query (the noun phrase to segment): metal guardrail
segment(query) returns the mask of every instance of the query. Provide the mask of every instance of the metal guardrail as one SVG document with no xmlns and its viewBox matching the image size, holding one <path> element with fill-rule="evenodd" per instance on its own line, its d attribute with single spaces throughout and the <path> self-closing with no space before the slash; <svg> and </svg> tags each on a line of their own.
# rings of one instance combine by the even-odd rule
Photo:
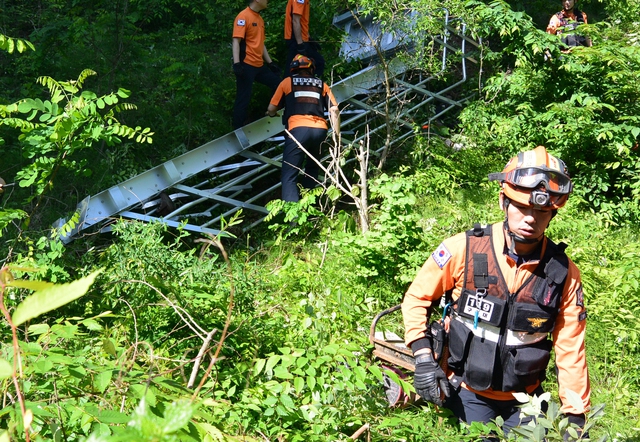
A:
<svg viewBox="0 0 640 442">
<path fill-rule="evenodd" d="M 264 117 L 125 181 L 93 196 L 87 197 L 78 204 L 79 222 L 60 239 L 66 244 L 83 233 L 97 230 L 108 231 L 114 219 L 124 218 L 150 222 L 155 221 L 201 233 L 218 234 L 219 230 L 214 227 L 240 209 L 253 214 L 242 228 L 246 231 L 259 223 L 267 213 L 263 201 L 272 196 L 280 187 L 279 176 L 284 126 L 279 118 Z M 462 104 L 468 97 L 455 99 L 446 95 L 467 81 L 467 60 L 475 62 L 467 46 L 478 44 L 465 35 L 465 25 L 460 23 L 460 30 L 454 29 L 447 12 L 444 18 L 443 34 L 433 39 L 441 47 L 442 67 L 438 74 L 425 77 L 409 71 L 399 58 L 392 58 L 386 65 L 386 78 L 390 79 L 393 95 L 385 98 L 385 73 L 383 63 L 373 64 L 332 85 L 331 89 L 341 105 L 341 132 L 345 142 L 355 143 L 386 129 L 385 104 L 392 113 L 393 125 L 406 127 L 393 136 L 392 145 L 414 134 L 414 126 L 428 123 Z M 348 47 L 352 58 L 371 59 L 371 47 L 378 44 L 383 51 L 396 52 L 399 48 L 399 40 L 394 42 L 371 21 L 356 20 L 350 12 L 352 23 L 345 14 L 334 19 L 334 23 L 354 32 L 360 40 L 360 54 L 355 52 L 353 35 L 343 43 L 343 49 Z M 450 64 L 460 62 L 461 77 L 458 81 L 438 90 L 430 90 L 430 86 Z M 372 41 L 362 31 L 363 22 L 370 27 L 367 35 L 377 35 L 384 43 Z M 61 229 L 69 220 L 61 217 L 53 227 Z M 427 107 L 436 103 L 442 105 L 434 112 L 426 111 Z M 422 112 L 423 121 L 416 120 Z M 411 102 L 412 106 L 405 106 L 404 102 Z M 256 152 L 258 146 L 264 150 Z"/>
</svg>

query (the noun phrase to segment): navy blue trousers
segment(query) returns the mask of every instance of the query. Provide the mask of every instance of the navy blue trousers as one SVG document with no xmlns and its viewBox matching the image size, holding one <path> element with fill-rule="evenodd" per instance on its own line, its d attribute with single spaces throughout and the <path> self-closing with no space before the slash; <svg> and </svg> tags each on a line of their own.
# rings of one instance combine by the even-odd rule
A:
<svg viewBox="0 0 640 442">
<path fill-rule="evenodd" d="M 455 389 L 451 388 L 451 395 L 446 401 L 444 406 L 452 411 L 457 418 L 469 424 L 476 422 L 487 423 L 499 416 L 504 419 L 503 429 L 506 433 L 512 428 L 521 425 L 525 425 L 533 419 L 533 417 L 527 417 L 521 420 L 520 417 L 520 407 L 521 403 L 514 399 L 509 401 L 500 401 L 484 397 L 476 394 L 464 388 Z M 540 396 L 544 391 L 540 385 L 532 394 Z M 491 441 L 494 439 L 489 438 L 484 441 Z"/>
<path fill-rule="evenodd" d="M 259 68 L 247 64 L 243 62 L 243 68 L 244 74 L 240 77 L 236 76 L 236 96 L 233 111 L 232 123 L 234 130 L 243 126 L 247 123 L 249 105 L 251 100 L 252 88 L 254 81 L 258 82 L 265 85 L 270 88 L 273 94 L 277 88 L 281 80 L 277 74 L 273 72 L 265 65 Z M 265 103 L 264 110 L 268 107 Z"/>
<path fill-rule="evenodd" d="M 298 174 L 306 157 L 306 162 L 304 170 L 304 175 L 301 181 L 303 187 L 309 189 L 316 186 L 319 171 L 319 167 L 313 159 L 307 158 L 303 150 L 299 148 L 295 141 L 287 135 L 285 140 L 283 156 L 281 176 L 282 190 L 282 197 L 283 201 L 297 202 L 300 198 L 297 182 Z M 326 129 L 302 127 L 298 127 L 290 130 L 290 132 L 295 138 L 314 158 L 319 159 L 320 155 L 321 145 L 326 138 L 327 133 Z"/>
</svg>

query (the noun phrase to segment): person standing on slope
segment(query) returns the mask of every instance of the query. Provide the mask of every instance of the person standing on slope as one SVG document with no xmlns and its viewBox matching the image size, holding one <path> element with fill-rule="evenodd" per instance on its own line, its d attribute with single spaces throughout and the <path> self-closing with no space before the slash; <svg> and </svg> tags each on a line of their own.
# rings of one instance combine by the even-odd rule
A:
<svg viewBox="0 0 640 442">
<path fill-rule="evenodd" d="M 236 96 L 233 110 L 232 123 L 234 130 L 246 124 L 254 80 L 275 91 L 280 81 L 280 69 L 277 64 L 272 61 L 265 46 L 265 24 L 259 13 L 268 7 L 268 0 L 251 0 L 247 8 L 240 12 L 234 22 L 232 46 L 233 60 L 233 71 L 236 77 Z"/>
<path fill-rule="evenodd" d="M 591 390 L 585 352 L 586 311 L 580 271 L 564 252 L 566 245 L 554 243 L 544 234 L 551 220 L 566 203 L 573 185 L 564 162 L 548 153 L 542 145 L 533 150 L 521 152 L 509 162 L 501 173 L 491 173 L 488 179 L 500 181 L 499 202 L 505 221 L 484 227 L 477 224 L 473 229 L 444 240 L 425 263 L 405 294 L 402 304 L 406 343 L 415 356 L 414 384 L 416 391 L 424 400 L 449 408 L 461 421 L 486 423 L 500 416 L 504 422 L 503 429 L 507 432 L 513 427 L 526 424 L 532 417 L 521 420 L 519 404 L 513 393 L 518 391 L 540 396 L 551 351 L 554 351 L 562 410 L 572 423 L 585 427 L 585 413 L 589 410 Z M 446 373 L 434 359 L 429 320 L 433 308 L 443 296 L 451 309 L 448 319 L 449 352 Z M 568 400 L 568 389 L 574 392 L 583 400 L 577 406 Z"/>
</svg>

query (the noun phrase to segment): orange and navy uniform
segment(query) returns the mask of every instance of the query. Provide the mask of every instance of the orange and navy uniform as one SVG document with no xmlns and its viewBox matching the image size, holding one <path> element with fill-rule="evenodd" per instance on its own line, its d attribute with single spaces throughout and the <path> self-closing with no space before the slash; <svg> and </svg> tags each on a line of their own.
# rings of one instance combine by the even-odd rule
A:
<svg viewBox="0 0 640 442">
<path fill-rule="evenodd" d="M 259 13 L 254 11 L 249 6 L 237 15 L 234 23 L 233 34 L 233 38 L 239 38 L 243 40 L 243 47 L 245 55 L 242 61 L 247 64 L 258 68 L 263 66 L 263 54 L 265 38 L 265 27 L 264 22 Z"/>
<path fill-rule="evenodd" d="M 287 128 L 291 130 L 298 127 L 316 128 L 328 130 L 327 122 L 324 116 L 314 115 L 306 113 L 299 113 L 294 109 L 289 109 L 290 115 L 287 122 Z M 294 93 L 293 77 L 288 77 L 281 82 L 271 100 L 270 104 L 277 107 L 279 109 L 285 107 L 287 97 Z M 319 105 L 327 110 L 334 106 L 337 106 L 337 102 L 328 85 L 317 78 L 311 77 L 306 77 L 311 81 L 319 83 L 317 88 L 319 91 Z"/>
<path fill-rule="evenodd" d="M 561 294 L 561 298 L 552 334 L 560 397 L 562 401 L 562 411 L 566 413 L 581 414 L 589 409 L 591 391 L 587 367 L 584 340 L 586 328 L 586 313 L 580 272 L 572 261 L 568 259 L 568 271 Z M 425 337 L 428 318 L 432 305 L 437 304 L 445 292 L 452 290 L 452 301 L 458 301 L 464 286 L 467 242 L 467 233 L 461 233 L 445 240 L 424 264 L 405 295 L 402 304 L 402 309 L 405 328 L 405 342 L 409 346 Z M 535 259 L 518 264 L 506 251 L 503 222 L 491 225 L 491 234 L 493 250 L 498 266 L 510 293 L 516 293 L 532 276 L 541 260 Z M 485 390 L 474 390 L 463 382 L 462 387 L 486 398 L 502 401 L 514 400 L 513 391 L 499 391 L 490 387 Z M 575 409 L 568 399 L 567 390 L 575 391 L 582 399 L 582 409 Z M 539 380 L 526 388 L 527 393 L 532 393 L 540 384 Z M 548 241 L 545 236 L 540 256 L 544 256 Z M 448 376 L 453 377 L 453 373 L 449 371 Z"/>
<path fill-rule="evenodd" d="M 570 12 L 563 10 L 552 16 L 546 29 L 546 32 L 550 34 L 556 35 L 559 29 L 562 28 L 571 22 L 587 24 L 587 14 L 582 11 L 577 11 L 583 16 L 581 21 L 576 14 L 574 9 Z"/>
<path fill-rule="evenodd" d="M 292 16 L 295 14 L 300 16 L 301 34 L 303 42 L 309 41 L 309 25 L 310 9 L 309 0 L 288 0 L 286 11 L 284 36 L 285 40 L 295 39 L 293 33 Z"/>
</svg>

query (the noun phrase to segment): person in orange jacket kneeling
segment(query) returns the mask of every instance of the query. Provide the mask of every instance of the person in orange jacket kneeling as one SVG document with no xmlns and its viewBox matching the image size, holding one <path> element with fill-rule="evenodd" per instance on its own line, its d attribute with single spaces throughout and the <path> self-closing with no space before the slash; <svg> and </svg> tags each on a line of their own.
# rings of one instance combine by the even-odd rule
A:
<svg viewBox="0 0 640 442">
<path fill-rule="evenodd" d="M 501 173 L 491 173 L 488 179 L 500 181 L 499 204 L 505 215 L 505 221 L 487 226 L 476 225 L 473 229 L 444 240 L 425 263 L 405 294 L 402 305 L 406 344 L 412 349 L 415 359 L 414 387 L 424 400 L 449 408 L 460 421 L 486 423 L 500 416 L 504 421 L 503 429 L 507 432 L 515 426 L 526 424 L 531 418 L 521 419 L 519 404 L 512 393 L 517 392 L 540 395 L 551 351 L 554 351 L 562 410 L 572 423 L 584 428 L 585 414 L 589 409 L 591 392 L 585 353 L 586 313 L 580 271 L 564 252 L 566 244 L 556 244 L 544 235 L 558 209 L 565 205 L 572 190 L 572 183 L 564 162 L 548 153 L 542 145 L 533 150 L 521 152 L 509 162 Z M 449 345 L 446 374 L 433 357 L 429 318 L 433 307 L 443 296 L 450 302 Z M 582 397 L 582 405 L 575 408 L 567 398 L 568 389 Z"/>
</svg>

